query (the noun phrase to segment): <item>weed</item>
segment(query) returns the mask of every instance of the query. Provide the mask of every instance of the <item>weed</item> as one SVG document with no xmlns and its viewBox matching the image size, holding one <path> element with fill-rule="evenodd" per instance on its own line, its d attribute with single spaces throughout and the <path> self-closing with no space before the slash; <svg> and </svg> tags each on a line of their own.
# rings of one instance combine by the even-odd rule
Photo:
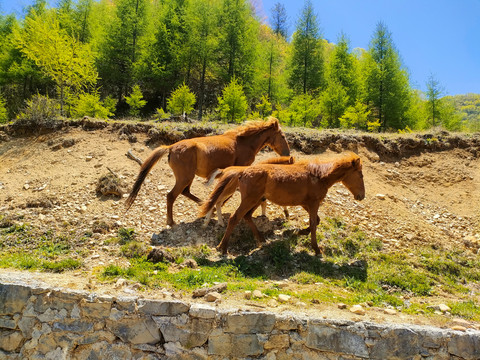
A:
<svg viewBox="0 0 480 360">
<path fill-rule="evenodd" d="M 122 227 L 118 229 L 118 234 L 119 244 L 122 245 L 126 244 L 129 242 L 134 241 L 136 237 L 135 230 L 132 228 L 126 228 Z"/>
<path fill-rule="evenodd" d="M 121 255 L 122 255 L 128 258 L 136 258 L 144 256 L 146 256 L 148 252 L 148 250 L 145 244 L 135 241 L 131 241 L 121 246 L 120 251 Z"/>
</svg>

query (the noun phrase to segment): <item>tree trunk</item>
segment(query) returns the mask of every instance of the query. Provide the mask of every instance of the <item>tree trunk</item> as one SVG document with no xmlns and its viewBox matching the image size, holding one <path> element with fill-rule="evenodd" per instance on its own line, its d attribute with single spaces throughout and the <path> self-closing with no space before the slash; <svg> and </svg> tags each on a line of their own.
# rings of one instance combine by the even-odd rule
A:
<svg viewBox="0 0 480 360">
<path fill-rule="evenodd" d="M 206 56 L 204 56 L 203 60 L 201 78 L 200 82 L 199 101 L 199 114 L 198 116 L 199 120 L 202 120 L 203 114 L 203 109 L 204 93 L 205 83 L 206 63 L 207 63 Z"/>
</svg>

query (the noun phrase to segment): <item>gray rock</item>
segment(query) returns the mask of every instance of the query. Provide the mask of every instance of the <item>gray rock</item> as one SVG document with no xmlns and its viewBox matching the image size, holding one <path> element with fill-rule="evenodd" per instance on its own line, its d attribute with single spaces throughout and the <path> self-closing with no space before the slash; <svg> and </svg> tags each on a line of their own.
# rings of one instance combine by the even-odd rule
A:
<svg viewBox="0 0 480 360">
<path fill-rule="evenodd" d="M 159 327 L 165 341 L 166 342 L 177 342 L 186 348 L 190 348 L 202 346 L 206 343 L 213 328 L 213 319 L 208 319 L 190 318 L 187 314 L 183 314 L 176 317 L 154 317 L 153 319 Z"/>
<path fill-rule="evenodd" d="M 337 353 L 343 353 L 360 357 L 369 357 L 369 353 L 363 337 L 357 333 L 348 330 L 344 328 L 338 328 L 327 325 L 318 324 L 310 324 L 310 325 L 307 331 L 306 346 L 315 349 Z"/>
<path fill-rule="evenodd" d="M 194 303 L 196 304 L 192 304 L 189 311 L 189 315 L 196 318 L 209 319 L 214 319 L 216 315 L 216 311 L 214 307 L 202 304 L 200 304 Z"/>
<path fill-rule="evenodd" d="M 116 344 L 110 344 L 104 341 L 95 344 L 89 345 L 82 345 L 77 347 L 72 351 L 71 356 L 72 359 L 81 360 L 104 359 L 132 359 L 133 355 L 128 345 L 124 344 L 114 343 Z"/>
<path fill-rule="evenodd" d="M 257 356 L 263 353 L 264 350 L 263 345 L 259 340 L 258 336 L 254 334 L 228 334 L 224 333 L 219 329 L 215 329 L 209 337 L 208 346 L 208 355 L 218 355 L 233 358 L 239 358 L 251 356 Z"/>
<path fill-rule="evenodd" d="M 148 315 L 163 316 L 174 316 L 188 312 L 190 307 L 189 305 L 183 302 L 179 301 L 150 300 L 144 299 L 138 299 L 138 312 Z"/>
<path fill-rule="evenodd" d="M 251 333 L 266 333 L 271 332 L 276 322 L 276 318 L 273 313 L 261 312 L 242 312 L 240 313 L 230 314 L 226 316 L 226 320 L 224 329 L 226 333 L 244 334 Z"/>
<path fill-rule="evenodd" d="M 150 319 L 134 318 L 124 318 L 123 320 L 117 321 L 106 320 L 107 329 L 117 336 L 123 341 L 133 344 L 157 344 L 161 339 L 160 332 L 154 321 Z"/>
<path fill-rule="evenodd" d="M 53 331 L 62 331 L 75 332 L 75 333 L 79 332 L 83 332 L 92 331 L 94 326 L 94 324 L 90 321 L 84 321 L 75 319 L 71 320 L 69 319 L 62 322 L 54 322 L 52 327 Z"/>
<path fill-rule="evenodd" d="M 19 350 L 20 345 L 24 339 L 21 332 L 17 331 L 0 331 L 0 350 L 3 350 L 7 352 L 13 352 Z"/>
<path fill-rule="evenodd" d="M 451 334 L 451 337 L 448 342 L 448 352 L 451 354 L 463 359 L 480 359 L 480 337 L 477 332 L 475 333 L 468 333 L 459 335 L 455 334 Z"/>
<path fill-rule="evenodd" d="M 31 295 L 31 290 L 27 286 L 6 284 L 0 284 L 0 315 L 12 315 L 16 313 L 21 313 L 25 307 Z"/>
</svg>

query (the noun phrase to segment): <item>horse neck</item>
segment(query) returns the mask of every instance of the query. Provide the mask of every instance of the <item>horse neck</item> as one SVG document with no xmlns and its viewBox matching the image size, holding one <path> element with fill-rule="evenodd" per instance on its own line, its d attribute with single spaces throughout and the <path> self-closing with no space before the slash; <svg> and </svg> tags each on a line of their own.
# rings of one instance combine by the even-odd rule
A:
<svg viewBox="0 0 480 360">
<path fill-rule="evenodd" d="M 334 185 L 334 184 L 342 181 L 345 176 L 345 175 L 352 167 L 352 166 L 350 162 L 345 162 L 334 166 L 334 168 L 331 173 L 326 176 L 327 183 L 329 188 L 330 187 Z"/>
<path fill-rule="evenodd" d="M 248 136 L 237 137 L 237 165 L 247 165 L 251 164 L 254 160 L 256 155 L 266 144 L 268 137 L 268 133 L 265 129 L 259 132 Z"/>
</svg>

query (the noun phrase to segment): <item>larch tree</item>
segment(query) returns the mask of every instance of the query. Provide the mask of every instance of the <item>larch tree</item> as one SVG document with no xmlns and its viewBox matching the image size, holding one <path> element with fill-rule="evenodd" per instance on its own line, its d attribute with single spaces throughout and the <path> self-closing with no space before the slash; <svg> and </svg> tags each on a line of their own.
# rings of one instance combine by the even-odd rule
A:
<svg viewBox="0 0 480 360">
<path fill-rule="evenodd" d="M 290 62 L 290 72 L 289 83 L 291 88 L 297 93 L 304 93 L 317 90 L 323 87 L 324 77 L 324 62 L 322 40 L 320 35 L 319 26 L 311 1 L 307 0 L 303 9 L 300 17 L 297 22 L 295 34 L 293 34 L 292 49 L 292 56 Z"/>
<path fill-rule="evenodd" d="M 36 15 L 34 11 L 31 16 L 28 16 L 25 20 L 25 25 L 24 29 L 16 34 L 16 38 L 17 46 L 25 56 L 33 61 L 41 68 L 43 72 L 55 82 L 58 88 L 58 96 L 60 100 L 62 114 L 65 97 L 88 89 L 96 84 L 98 76 L 94 63 L 93 55 L 88 45 L 80 43 L 76 38 L 69 35 L 60 25 L 53 13 L 46 13 L 42 16 Z"/>
<path fill-rule="evenodd" d="M 272 16 L 272 20 L 270 21 L 274 34 L 282 36 L 286 40 L 288 36 L 288 26 L 287 22 L 288 18 L 287 13 L 285 7 L 282 3 L 277 2 L 274 6 L 271 11 Z"/>
<path fill-rule="evenodd" d="M 427 101 L 428 116 L 430 125 L 434 127 L 438 125 L 440 121 L 441 105 L 441 98 L 444 92 L 444 90 L 441 86 L 439 82 L 432 73 L 430 75 L 426 83 L 427 92 L 425 93 Z"/>
<path fill-rule="evenodd" d="M 408 120 L 406 117 L 409 105 L 410 89 L 408 75 L 407 71 L 403 68 L 397 51 L 392 40 L 391 34 L 384 23 L 379 22 L 364 58 L 365 94 L 365 101 L 375 109 L 374 114 L 380 122 L 381 129 L 384 131 L 389 128 L 397 129 L 401 129 L 408 125 Z"/>
<path fill-rule="evenodd" d="M 193 0 L 186 12 L 187 20 L 186 22 L 189 30 L 189 48 L 193 56 L 193 68 L 197 69 L 198 77 L 198 119 L 201 120 L 203 116 L 205 99 L 207 95 L 205 90 L 206 86 L 207 69 L 213 68 L 213 60 L 215 56 L 215 50 L 218 45 L 218 35 L 215 20 L 218 16 L 220 5 L 219 0 Z"/>
</svg>

